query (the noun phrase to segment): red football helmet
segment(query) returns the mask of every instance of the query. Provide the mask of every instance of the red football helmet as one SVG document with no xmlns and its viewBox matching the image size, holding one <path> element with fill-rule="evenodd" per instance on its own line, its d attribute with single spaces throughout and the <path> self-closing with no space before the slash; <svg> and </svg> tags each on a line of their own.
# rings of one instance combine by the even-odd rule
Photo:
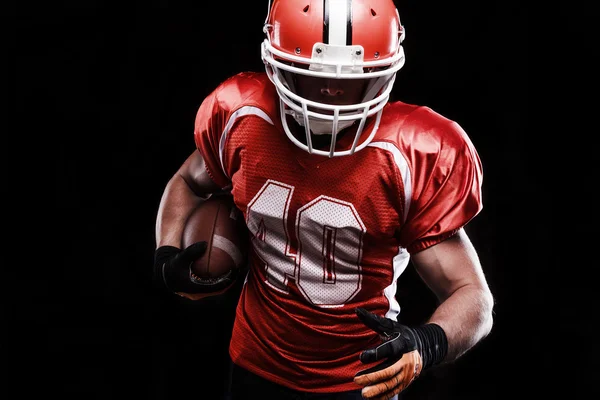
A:
<svg viewBox="0 0 600 400">
<path fill-rule="evenodd" d="M 404 64 L 404 53 L 401 43 L 406 35 L 393 0 L 274 0 L 269 10 L 263 29 L 266 37 L 262 44 L 261 54 L 268 76 L 276 87 L 280 98 L 281 118 L 286 134 L 295 144 L 308 152 L 332 157 L 351 154 L 365 147 L 372 139 L 378 127 L 383 107 L 388 100 L 397 72 Z M 362 79 L 366 86 L 360 100 L 351 104 L 337 104 L 315 101 L 300 95 L 295 80 L 296 75 L 335 80 L 341 85 L 347 80 Z M 350 149 L 336 151 L 336 136 L 339 131 L 357 122 L 361 121 Z M 332 134 L 330 151 L 314 149 L 311 142 L 310 132 L 314 134 Z M 306 128 L 306 144 L 301 142 L 292 134 L 288 125 L 286 115 L 292 115 L 298 123 Z M 376 118 L 374 126 L 366 139 L 360 140 L 366 120 L 374 114 Z"/>
</svg>

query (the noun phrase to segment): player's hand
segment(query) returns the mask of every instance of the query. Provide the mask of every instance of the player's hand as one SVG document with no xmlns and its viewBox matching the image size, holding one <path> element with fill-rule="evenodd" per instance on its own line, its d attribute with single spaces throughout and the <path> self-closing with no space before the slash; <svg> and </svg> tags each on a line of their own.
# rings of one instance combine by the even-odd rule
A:
<svg viewBox="0 0 600 400">
<path fill-rule="evenodd" d="M 384 361 L 370 368 L 360 371 L 355 375 L 354 382 L 363 387 L 362 394 L 365 399 L 390 399 L 410 385 L 419 375 L 423 367 L 423 362 L 420 349 L 421 342 L 418 334 L 412 329 L 388 318 L 378 316 L 362 308 L 357 308 L 356 313 L 360 320 L 367 326 L 382 336 L 384 342 L 379 346 L 363 351 L 360 355 L 360 361 L 366 364 L 383 360 Z"/>
<path fill-rule="evenodd" d="M 201 241 L 193 244 L 182 250 L 173 246 L 162 246 L 156 249 L 154 266 L 155 278 L 158 282 L 170 290 L 182 296 L 195 300 L 224 291 L 233 283 L 235 276 L 231 275 L 223 278 L 212 280 L 203 280 L 195 276 L 192 272 L 190 267 L 193 263 L 204 255 L 207 247 L 207 241 Z"/>
</svg>

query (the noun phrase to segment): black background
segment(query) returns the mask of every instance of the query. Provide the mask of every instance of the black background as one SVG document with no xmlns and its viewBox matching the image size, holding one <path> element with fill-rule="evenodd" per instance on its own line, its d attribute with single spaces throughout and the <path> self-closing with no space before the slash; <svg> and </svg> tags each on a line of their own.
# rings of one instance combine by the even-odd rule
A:
<svg viewBox="0 0 600 400">
<path fill-rule="evenodd" d="M 194 116 L 202 99 L 224 79 L 243 70 L 263 70 L 259 52 L 267 1 L 228 2 L 182 1 L 109 2 L 99 0 L 36 4 L 24 1 L 10 10 L 13 24 L 9 34 L 9 109 L 14 135 L 6 135 L 4 149 L 6 218 L 18 222 L 8 233 L 17 243 L 14 284 L 6 284 L 8 328 L 5 342 L 8 387 L 14 398 L 43 394 L 78 399 L 142 398 L 147 399 L 218 399 L 225 387 L 227 348 L 237 289 L 220 299 L 211 299 L 195 304 L 155 290 L 151 285 L 155 216 L 164 185 L 192 149 Z M 546 292 L 554 270 L 538 252 L 548 233 L 546 226 L 533 222 L 546 208 L 535 199 L 542 183 L 533 176 L 535 158 L 528 154 L 528 11 L 522 2 L 445 2 L 404 1 L 396 3 L 407 32 L 405 47 L 407 61 L 396 80 L 393 98 L 427 106 L 462 124 L 479 151 L 484 167 L 484 210 L 467 228 L 479 253 L 496 301 L 494 328 L 490 336 L 454 364 L 425 374 L 407 390 L 406 399 L 500 399 L 518 392 L 537 396 L 553 390 L 544 371 L 556 354 L 543 352 L 542 338 L 529 333 L 532 327 L 543 323 L 549 313 Z M 405 321 L 419 323 L 433 308 L 432 296 L 409 269 L 400 281 L 399 295 Z"/>
</svg>

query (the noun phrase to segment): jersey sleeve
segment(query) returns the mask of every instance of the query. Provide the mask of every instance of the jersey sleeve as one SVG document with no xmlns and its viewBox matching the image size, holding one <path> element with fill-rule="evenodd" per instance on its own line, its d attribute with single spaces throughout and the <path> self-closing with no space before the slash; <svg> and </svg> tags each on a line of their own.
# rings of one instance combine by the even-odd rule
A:
<svg viewBox="0 0 600 400">
<path fill-rule="evenodd" d="M 453 121 L 447 120 L 444 124 L 421 135 L 421 149 L 425 148 L 425 151 L 414 151 L 408 157 L 412 158 L 413 188 L 410 205 L 406 220 L 400 231 L 400 243 L 410 253 L 416 253 L 436 244 L 453 235 L 482 210 L 482 164 L 474 146 L 461 126 Z M 433 136 L 441 139 L 433 140 Z"/>
<path fill-rule="evenodd" d="M 194 132 L 194 140 L 197 148 L 203 156 L 208 174 L 216 184 L 223 188 L 230 186 L 230 179 L 224 170 L 224 166 L 222 162 L 223 156 L 223 146 L 221 142 L 222 136 L 227 122 L 228 112 L 221 107 L 218 98 L 218 90 L 214 90 L 202 102 L 196 114 Z"/>
</svg>

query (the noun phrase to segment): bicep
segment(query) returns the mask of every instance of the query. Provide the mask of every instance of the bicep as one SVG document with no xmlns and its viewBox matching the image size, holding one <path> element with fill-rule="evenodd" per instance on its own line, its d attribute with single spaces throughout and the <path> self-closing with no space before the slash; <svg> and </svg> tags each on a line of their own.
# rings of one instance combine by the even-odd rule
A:
<svg viewBox="0 0 600 400">
<path fill-rule="evenodd" d="M 441 302 L 461 287 L 472 285 L 479 287 L 486 287 L 485 279 L 477 253 L 464 229 L 460 229 L 455 235 L 433 246 L 412 255 L 413 265 L 421 278 L 434 293 Z"/>
<path fill-rule="evenodd" d="M 199 151 L 196 148 L 184 162 L 178 170 L 178 174 L 187 184 L 194 193 L 200 197 L 206 197 L 213 193 L 221 191 L 221 189 L 212 179 L 207 171 L 204 159 Z"/>
</svg>

